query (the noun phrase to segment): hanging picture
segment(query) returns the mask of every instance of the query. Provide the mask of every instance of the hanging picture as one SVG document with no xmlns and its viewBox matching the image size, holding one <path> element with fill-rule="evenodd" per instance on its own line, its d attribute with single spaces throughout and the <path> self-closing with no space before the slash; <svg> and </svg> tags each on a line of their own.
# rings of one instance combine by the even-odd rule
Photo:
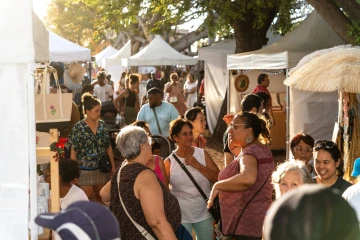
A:
<svg viewBox="0 0 360 240">
<path fill-rule="evenodd" d="M 247 75 L 241 74 L 235 79 L 235 87 L 238 92 L 242 92 L 246 91 L 249 85 L 249 79 Z"/>
</svg>

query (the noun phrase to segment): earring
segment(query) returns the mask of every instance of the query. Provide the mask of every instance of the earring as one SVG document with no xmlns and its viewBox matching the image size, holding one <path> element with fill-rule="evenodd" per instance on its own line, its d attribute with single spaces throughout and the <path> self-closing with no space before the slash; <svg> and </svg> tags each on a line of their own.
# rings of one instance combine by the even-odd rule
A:
<svg viewBox="0 0 360 240">
<path fill-rule="evenodd" d="M 245 141 L 246 139 L 246 143 L 251 143 L 252 142 L 252 138 L 250 137 L 246 137 Z"/>
</svg>

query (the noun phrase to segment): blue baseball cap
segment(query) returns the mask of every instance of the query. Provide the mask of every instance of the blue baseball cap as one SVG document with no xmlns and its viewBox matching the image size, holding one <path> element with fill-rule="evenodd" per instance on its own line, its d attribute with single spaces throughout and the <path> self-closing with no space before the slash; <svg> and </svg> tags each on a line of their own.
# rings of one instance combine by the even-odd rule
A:
<svg viewBox="0 0 360 240">
<path fill-rule="evenodd" d="M 120 240 L 120 234 L 118 221 L 112 213 L 104 206 L 98 203 L 89 201 L 77 201 L 58 213 L 47 213 L 39 214 L 35 219 L 35 223 L 46 228 L 52 229 L 64 240 Z"/>
<path fill-rule="evenodd" d="M 360 158 L 357 158 L 354 162 L 353 170 L 351 174 L 352 177 L 358 177 L 360 174 Z"/>
</svg>

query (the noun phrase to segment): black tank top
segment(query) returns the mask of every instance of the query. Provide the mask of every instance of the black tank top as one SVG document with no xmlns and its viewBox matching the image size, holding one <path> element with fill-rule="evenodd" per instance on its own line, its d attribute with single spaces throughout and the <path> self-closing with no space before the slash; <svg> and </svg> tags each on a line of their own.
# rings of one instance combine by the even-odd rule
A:
<svg viewBox="0 0 360 240">
<path fill-rule="evenodd" d="M 121 196 L 128 212 L 133 219 L 144 228 L 157 240 L 156 236 L 149 225 L 147 223 L 141 207 L 140 202 L 134 195 L 134 184 L 137 177 L 141 172 L 150 168 L 138 163 L 130 164 L 122 168 L 120 179 L 120 186 Z M 118 168 L 112 177 L 111 182 L 111 210 L 114 214 L 119 222 L 121 239 L 130 240 L 136 240 L 145 239 L 127 216 L 120 202 L 117 181 Z M 162 190 L 163 194 L 165 216 L 175 233 L 180 225 L 181 223 L 181 213 L 179 204 L 177 199 L 163 184 L 159 178 L 157 178 Z"/>
<path fill-rule="evenodd" d="M 136 97 L 136 93 L 131 91 L 130 89 L 127 89 L 129 94 L 126 101 L 126 106 L 131 107 L 135 107 Z"/>
</svg>

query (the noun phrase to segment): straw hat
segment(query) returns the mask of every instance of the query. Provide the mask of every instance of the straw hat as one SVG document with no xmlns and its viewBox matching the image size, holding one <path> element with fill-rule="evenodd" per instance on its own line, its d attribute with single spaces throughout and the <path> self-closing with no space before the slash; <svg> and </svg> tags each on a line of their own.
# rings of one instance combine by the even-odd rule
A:
<svg viewBox="0 0 360 240">
<path fill-rule="evenodd" d="M 84 76 L 85 71 L 86 72 L 84 68 L 78 63 L 73 62 L 69 67 L 68 73 L 73 83 L 78 84 L 82 83 L 82 80 Z"/>
</svg>

